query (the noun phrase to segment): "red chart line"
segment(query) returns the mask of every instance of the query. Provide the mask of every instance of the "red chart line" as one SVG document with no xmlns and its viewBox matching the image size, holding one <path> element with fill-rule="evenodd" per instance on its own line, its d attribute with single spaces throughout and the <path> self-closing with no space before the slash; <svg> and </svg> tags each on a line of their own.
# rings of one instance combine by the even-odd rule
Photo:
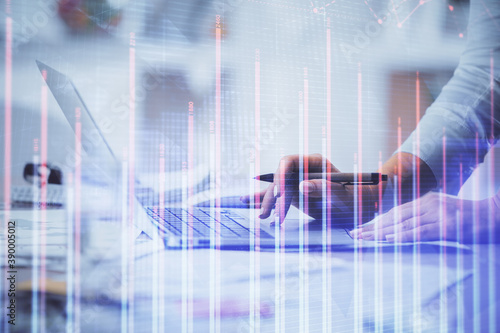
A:
<svg viewBox="0 0 500 333">
<path fill-rule="evenodd" d="M 371 13 L 373 14 L 374 18 L 378 20 L 379 18 L 372 8 L 371 7 L 367 2 L 366 0 L 364 2 L 368 7 Z M 391 1 L 392 3 L 392 0 Z M 394 7 L 394 4 L 393 5 Z"/>
<path fill-rule="evenodd" d="M 393 0 L 391 0 L 391 2 L 393 6 L 393 8 L 394 14 L 398 23 L 398 26 L 401 26 L 402 22 L 401 24 L 397 11 L 397 7 L 395 5 Z M 398 8 L 400 5 L 399 3 Z"/>
<path fill-rule="evenodd" d="M 5 111 L 5 118 L 4 127 L 5 133 L 4 150 L 4 167 L 5 171 L 4 184 L 4 207 L 8 210 L 10 206 L 11 169 L 11 153 L 12 133 L 12 129 L 11 125 L 12 121 L 12 32 L 12 17 L 6 17 L 5 48 L 5 101 L 4 105 Z"/>
<path fill-rule="evenodd" d="M 497 28 L 497 30 L 499 30 L 500 32 L 500 27 L 498 23 L 494 18 L 489 9 L 484 3 L 484 1 L 481 1 L 482 4 L 485 9 L 485 11 L 488 15 L 493 23 L 494 23 Z"/>
<path fill-rule="evenodd" d="M 419 3 L 401 23 L 399 23 L 399 26 L 402 26 L 418 9 L 420 7 L 426 3 L 430 1 L 431 0 L 421 0 Z"/>
</svg>

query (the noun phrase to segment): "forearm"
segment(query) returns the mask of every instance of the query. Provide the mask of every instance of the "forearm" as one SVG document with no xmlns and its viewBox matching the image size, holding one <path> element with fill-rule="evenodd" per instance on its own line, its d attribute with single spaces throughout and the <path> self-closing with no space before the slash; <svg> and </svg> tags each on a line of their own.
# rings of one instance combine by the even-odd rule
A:
<svg viewBox="0 0 500 333">
<path fill-rule="evenodd" d="M 400 152 L 412 153 L 420 157 L 430 168 L 437 181 L 436 185 L 446 193 L 456 195 L 465 181 L 469 178 L 475 168 L 480 164 L 495 140 L 500 137 L 500 60 L 500 35 L 497 30 L 500 23 L 500 2 L 496 0 L 471 0 L 470 9 L 470 20 L 467 36 L 467 45 L 460 59 L 460 63 L 451 79 L 443 88 L 438 98 L 426 111 L 415 130 L 399 149 Z"/>
<path fill-rule="evenodd" d="M 384 192 L 388 190 L 387 186 L 394 186 L 392 190 L 398 193 L 398 205 L 415 199 L 423 195 L 436 187 L 436 180 L 429 166 L 418 157 L 409 153 L 400 152 L 393 155 L 382 167 L 381 172 L 388 175 L 388 177 L 391 181 L 385 184 Z"/>
</svg>

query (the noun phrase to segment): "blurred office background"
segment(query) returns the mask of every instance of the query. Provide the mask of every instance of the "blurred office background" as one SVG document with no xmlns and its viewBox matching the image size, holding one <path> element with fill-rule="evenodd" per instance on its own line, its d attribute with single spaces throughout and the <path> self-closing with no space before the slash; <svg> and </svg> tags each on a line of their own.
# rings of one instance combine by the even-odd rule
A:
<svg viewBox="0 0 500 333">
<path fill-rule="evenodd" d="M 468 2 L 451 0 L 369 1 L 260 1 L 240 0 L 186 1 L 67 0 L 1 1 L 0 37 L 2 41 L 0 89 L 3 103 L 12 104 L 12 185 L 22 183 L 22 167 L 38 153 L 33 149 L 40 136 L 41 107 L 44 83 L 35 63 L 36 58 L 71 77 L 119 159 L 126 160 L 130 154 L 130 137 L 134 138 L 136 171 L 145 184 L 157 185 L 161 154 L 165 155 L 164 171 L 175 176 L 165 179 L 171 183 L 180 182 L 178 175 L 186 166 L 194 171 L 196 179 L 204 179 L 214 158 L 214 131 L 220 130 L 220 164 L 223 188 L 239 182 L 247 184 L 256 171 L 273 172 L 282 156 L 302 152 L 327 154 L 340 170 L 348 172 L 355 170 L 372 171 L 388 158 L 413 129 L 417 120 L 417 81 L 420 86 L 420 113 L 424 112 L 453 73 L 467 37 Z M 48 97 L 48 161 L 63 168 L 71 168 L 72 133 L 50 91 Z M 6 106 L 2 106 L 1 136 L 5 138 Z M 478 179 L 487 184 L 492 170 L 486 169 Z M 132 72 L 135 101 L 132 113 L 130 101 Z M 0 170 L 5 170 L 5 144 L 0 149 L 2 159 Z M 190 104 L 193 120 L 191 137 L 189 133 Z M 9 35 L 12 39 L 10 50 L 6 46 Z M 220 124 L 217 113 L 220 95 Z"/>
</svg>

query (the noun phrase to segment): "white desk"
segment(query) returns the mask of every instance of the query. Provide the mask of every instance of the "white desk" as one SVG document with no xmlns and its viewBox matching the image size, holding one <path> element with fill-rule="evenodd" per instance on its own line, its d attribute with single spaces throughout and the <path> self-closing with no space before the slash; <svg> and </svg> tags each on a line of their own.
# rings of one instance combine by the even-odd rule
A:
<svg viewBox="0 0 500 333">
<path fill-rule="evenodd" d="M 106 331 L 163 332 L 264 332 L 287 331 L 337 332 L 402 330 L 411 331 L 421 328 L 423 332 L 434 331 L 439 327 L 453 331 L 457 328 L 492 327 L 487 311 L 494 311 L 499 291 L 492 290 L 499 265 L 495 259 L 499 251 L 497 246 L 482 245 L 475 248 L 475 252 L 459 249 L 422 245 L 418 253 L 414 247 L 406 247 L 334 252 L 285 253 L 212 250 L 208 249 L 166 250 L 157 247 L 144 236 L 130 243 L 121 240 L 135 238 L 134 231 L 120 233 L 123 229 L 109 221 L 92 221 L 82 230 L 93 235 L 94 240 L 83 240 L 81 257 L 74 254 L 60 266 L 49 260 L 45 268 L 19 268 L 18 281 L 27 290 L 17 295 L 18 307 L 16 331 L 24 331 L 36 320 L 50 332 L 66 331 L 66 325 L 78 325 L 83 332 Z M 40 279 L 46 273 L 46 293 L 37 293 L 39 305 L 33 317 L 33 294 L 23 281 L 32 281 L 35 272 Z M 47 216 L 64 224 L 64 211 L 49 211 Z M 33 212 L 10 211 L 11 218 L 33 216 Z M 464 284 L 453 285 L 465 277 Z M 74 269 L 68 272 L 68 264 Z"/>
</svg>

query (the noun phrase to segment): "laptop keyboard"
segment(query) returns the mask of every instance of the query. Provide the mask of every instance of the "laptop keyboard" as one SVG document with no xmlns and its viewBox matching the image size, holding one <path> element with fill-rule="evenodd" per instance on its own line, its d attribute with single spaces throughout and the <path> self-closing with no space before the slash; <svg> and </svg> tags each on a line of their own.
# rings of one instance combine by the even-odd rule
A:
<svg viewBox="0 0 500 333">
<path fill-rule="evenodd" d="M 193 208 L 192 211 L 180 208 L 164 208 L 161 215 L 157 207 L 145 208 L 148 214 L 157 224 L 162 231 L 169 232 L 180 237 L 185 232 L 188 236 L 208 238 L 213 234 L 218 235 L 222 238 L 246 238 L 255 234 L 254 230 L 248 228 L 238 222 L 247 219 L 229 210 L 220 210 L 220 214 L 210 215 L 210 209 Z M 274 238 L 270 235 L 262 230 L 259 230 L 259 238 Z"/>
</svg>

